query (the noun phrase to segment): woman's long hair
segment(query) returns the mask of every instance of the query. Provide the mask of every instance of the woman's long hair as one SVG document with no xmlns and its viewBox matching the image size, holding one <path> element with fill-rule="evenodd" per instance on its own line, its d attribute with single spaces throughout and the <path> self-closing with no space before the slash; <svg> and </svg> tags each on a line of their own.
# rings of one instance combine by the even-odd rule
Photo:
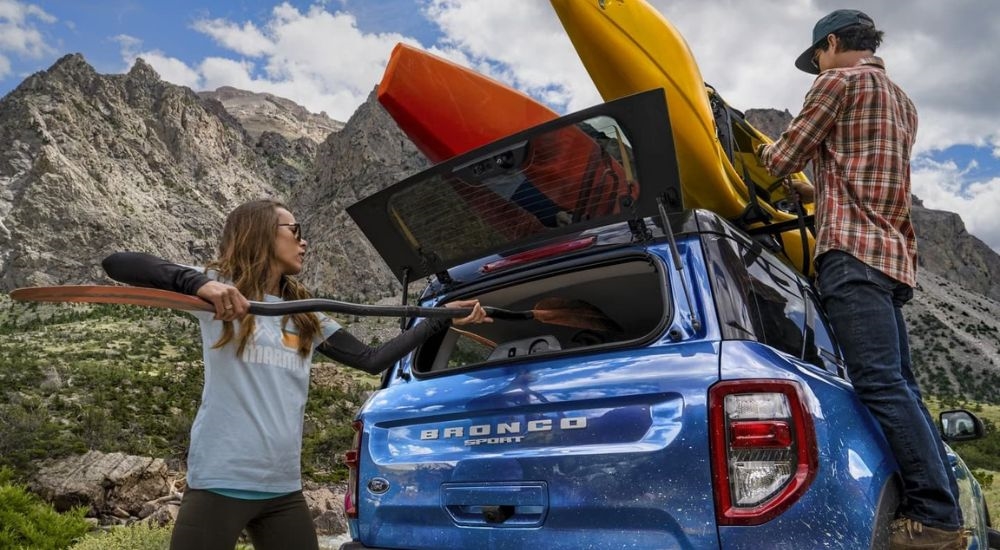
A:
<svg viewBox="0 0 1000 550">
<path fill-rule="evenodd" d="M 220 244 L 218 258 L 206 267 L 218 272 L 219 278 L 232 284 L 249 300 L 258 301 L 263 299 L 270 270 L 274 264 L 275 252 L 274 246 L 279 223 L 277 209 L 286 207 L 280 202 L 268 199 L 263 199 L 244 203 L 232 211 L 227 217 Z M 312 348 L 313 339 L 320 330 L 319 318 L 313 313 L 302 313 L 283 317 L 282 328 L 291 320 L 298 333 L 298 354 L 303 357 L 308 356 Z M 303 285 L 288 275 L 282 275 L 279 285 L 280 297 L 285 300 L 310 298 L 310 294 Z M 236 354 L 241 357 L 254 331 L 256 318 L 252 315 L 247 315 L 240 324 Z M 233 322 L 225 321 L 221 336 L 213 347 L 218 349 L 234 339 Z"/>
</svg>

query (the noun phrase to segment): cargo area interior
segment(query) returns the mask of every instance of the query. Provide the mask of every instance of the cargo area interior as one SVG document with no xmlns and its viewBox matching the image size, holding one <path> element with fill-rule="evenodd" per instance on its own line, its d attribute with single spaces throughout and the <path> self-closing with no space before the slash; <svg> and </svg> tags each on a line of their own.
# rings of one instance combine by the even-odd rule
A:
<svg viewBox="0 0 1000 550">
<path fill-rule="evenodd" d="M 563 351 L 636 340 L 647 336 L 660 325 L 670 310 L 661 264 L 648 258 L 630 258 L 611 263 L 565 271 L 481 293 L 477 296 L 482 304 L 513 310 L 543 309 L 555 313 L 556 318 L 544 323 L 538 320 L 496 320 L 491 324 L 467 325 L 443 332 L 423 345 L 416 355 L 415 370 L 419 373 L 434 373 L 474 365 L 519 359 L 528 356 L 558 353 Z"/>
</svg>

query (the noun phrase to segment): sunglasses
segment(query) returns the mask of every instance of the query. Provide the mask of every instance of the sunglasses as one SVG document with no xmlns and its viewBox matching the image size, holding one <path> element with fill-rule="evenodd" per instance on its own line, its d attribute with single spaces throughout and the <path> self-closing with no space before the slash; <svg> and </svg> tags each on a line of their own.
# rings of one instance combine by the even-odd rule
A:
<svg viewBox="0 0 1000 550">
<path fill-rule="evenodd" d="M 818 70 L 820 69 L 819 64 L 819 57 L 822 52 L 829 48 L 829 44 L 828 40 L 826 40 L 816 48 L 811 60 L 812 65 Z"/>
<path fill-rule="evenodd" d="M 822 49 L 817 49 L 814 54 L 811 60 L 811 62 L 814 68 L 818 70 L 820 69 L 819 62 L 819 57 L 822 52 L 826 50 Z"/>
<path fill-rule="evenodd" d="M 279 223 L 278 226 L 281 227 L 290 227 L 293 235 L 297 240 L 304 240 L 303 231 L 300 223 Z"/>
</svg>

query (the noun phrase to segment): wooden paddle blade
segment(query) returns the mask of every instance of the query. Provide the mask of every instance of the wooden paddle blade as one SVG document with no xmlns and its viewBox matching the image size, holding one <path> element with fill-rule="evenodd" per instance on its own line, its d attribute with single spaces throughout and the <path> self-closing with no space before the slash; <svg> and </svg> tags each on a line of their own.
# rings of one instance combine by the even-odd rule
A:
<svg viewBox="0 0 1000 550">
<path fill-rule="evenodd" d="M 88 285 L 67 285 L 65 286 L 29 287 L 16 289 L 10 293 L 11 298 L 17 301 L 44 302 L 100 303 L 123 304 L 186 310 L 214 311 L 214 306 L 210 303 L 193 296 L 158 289 L 134 287 Z"/>
<path fill-rule="evenodd" d="M 463 330 L 452 326 L 450 330 L 460 335 L 468 338 L 484 346 L 494 349 L 497 347 L 497 343 L 490 339 L 470 331 Z"/>
<path fill-rule="evenodd" d="M 550 297 L 543 299 L 536 303 L 532 311 L 536 320 L 543 323 L 553 324 L 578 328 L 597 330 L 607 332 L 622 333 L 623 330 L 620 325 L 595 306 L 583 300 Z"/>
</svg>

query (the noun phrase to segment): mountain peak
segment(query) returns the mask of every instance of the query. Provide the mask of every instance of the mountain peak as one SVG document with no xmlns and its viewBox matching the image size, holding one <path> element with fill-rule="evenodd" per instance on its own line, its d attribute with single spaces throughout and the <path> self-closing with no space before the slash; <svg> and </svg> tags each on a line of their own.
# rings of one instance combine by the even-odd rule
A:
<svg viewBox="0 0 1000 550">
<path fill-rule="evenodd" d="M 136 59 L 134 63 L 127 74 L 130 80 L 142 80 L 160 82 L 161 80 L 160 76 L 142 57 Z"/>
<path fill-rule="evenodd" d="M 238 119 L 251 137 L 260 138 L 265 132 L 275 132 L 290 141 L 307 138 L 318 144 L 324 142 L 330 134 L 339 131 L 344 127 L 344 123 L 329 118 L 325 113 L 315 114 L 293 101 L 267 93 L 252 92 L 225 85 L 213 91 L 202 91 L 197 94 L 204 99 L 216 100 L 224 106 L 225 110 Z"/>
</svg>

